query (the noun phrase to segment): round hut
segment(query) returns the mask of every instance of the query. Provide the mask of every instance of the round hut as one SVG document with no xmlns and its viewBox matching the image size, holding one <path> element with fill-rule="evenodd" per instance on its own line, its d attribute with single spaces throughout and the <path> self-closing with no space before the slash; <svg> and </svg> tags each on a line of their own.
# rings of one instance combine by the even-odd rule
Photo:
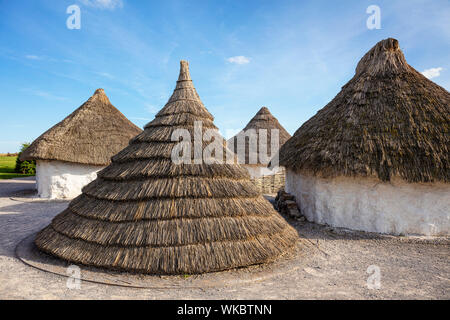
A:
<svg viewBox="0 0 450 320">
<path fill-rule="evenodd" d="M 273 160 L 279 149 L 291 136 L 271 113 L 267 107 L 262 107 L 245 127 L 245 128 L 236 135 L 228 140 L 228 147 L 237 155 L 239 162 L 246 168 L 250 175 L 252 181 L 260 192 L 264 194 L 276 193 L 285 183 L 285 173 L 284 168 L 279 166 Z M 272 158 L 272 166 L 267 166 Z"/>
<path fill-rule="evenodd" d="M 70 199 L 79 195 L 83 186 L 87 184 L 96 178 L 96 172 L 111 163 L 110 158 L 125 147 L 131 138 L 143 131 L 129 121 L 124 115 L 111 104 L 103 89 L 97 89 L 93 96 L 71 114 L 37 138 L 21 155 L 21 160 L 36 160 L 36 184 L 39 197 L 55 199 Z"/>
<path fill-rule="evenodd" d="M 342 89 L 334 99 L 309 120 L 302 125 L 280 150 L 280 163 L 287 168 L 286 191 L 294 195 L 303 214 L 311 221 L 334 226 L 366 231 L 395 234 L 450 235 L 450 178 L 449 163 L 450 95 L 448 91 L 424 77 L 407 63 L 397 40 L 390 38 L 376 44 L 358 63 L 355 75 Z"/>
<path fill-rule="evenodd" d="M 297 238 L 295 231 L 254 188 L 245 169 L 234 163 L 201 163 L 185 162 L 177 164 L 173 161 L 173 151 L 180 142 L 173 139 L 174 133 L 181 131 L 195 136 L 195 124 L 201 122 L 203 131 L 219 133 L 213 122 L 213 117 L 203 105 L 192 83 L 186 61 L 181 61 L 181 69 L 175 89 L 167 104 L 159 111 L 154 120 L 146 125 L 143 132 L 130 141 L 129 145 L 113 157 L 110 165 L 98 173 L 98 178 L 83 188 L 83 193 L 69 204 L 68 208 L 54 218 L 50 225 L 38 233 L 35 242 L 39 249 L 70 262 L 119 270 L 155 274 L 189 274 L 210 272 L 268 262 L 277 258 L 294 245 Z M 182 142 L 189 144 L 196 143 L 195 139 Z M 226 145 L 222 137 L 221 148 Z"/>
</svg>

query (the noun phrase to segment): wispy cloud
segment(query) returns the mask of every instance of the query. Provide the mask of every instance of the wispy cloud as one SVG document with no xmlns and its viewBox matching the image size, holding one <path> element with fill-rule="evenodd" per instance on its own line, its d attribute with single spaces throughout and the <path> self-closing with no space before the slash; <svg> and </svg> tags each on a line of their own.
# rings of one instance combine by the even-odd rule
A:
<svg viewBox="0 0 450 320">
<path fill-rule="evenodd" d="M 26 127 L 25 124 L 21 123 L 18 123 L 14 124 L 9 124 L 6 126 L 13 128 L 21 128 Z"/>
<path fill-rule="evenodd" d="M 37 55 L 31 54 L 30 54 L 23 56 L 27 59 L 30 60 L 52 62 L 61 62 L 61 61 L 65 62 L 65 60 L 61 60 L 48 56 Z"/>
<path fill-rule="evenodd" d="M 35 55 L 26 55 L 25 57 L 26 59 L 35 60 L 42 60 L 43 58 L 39 56 Z"/>
<path fill-rule="evenodd" d="M 153 105 L 147 103 L 145 104 L 144 104 L 146 111 L 150 113 L 151 114 L 156 114 L 159 110 L 160 108 L 157 107 Z"/>
<path fill-rule="evenodd" d="M 38 90 L 32 89 L 21 89 L 21 91 L 27 93 L 44 98 L 50 100 L 64 101 L 69 99 L 65 97 L 58 96 L 45 91 Z"/>
<path fill-rule="evenodd" d="M 429 79 L 430 79 L 441 76 L 440 75 L 440 72 L 444 69 L 441 67 L 436 67 L 438 68 L 433 68 L 427 69 L 422 72 L 423 75 Z"/>
<path fill-rule="evenodd" d="M 244 64 L 248 64 L 250 62 L 250 58 L 243 56 L 235 56 L 227 59 L 228 62 L 237 64 L 241 65 Z"/>
<path fill-rule="evenodd" d="M 79 0 L 81 3 L 87 6 L 102 9 L 113 10 L 117 8 L 122 8 L 123 6 L 123 1 L 121 0 Z"/>
<path fill-rule="evenodd" d="M 149 121 L 153 119 L 142 117 L 128 117 L 128 119 L 132 120 L 136 120 Z"/>
<path fill-rule="evenodd" d="M 111 80 L 116 78 L 112 75 L 106 72 L 93 72 L 96 74 L 105 78 L 111 79 Z"/>
</svg>

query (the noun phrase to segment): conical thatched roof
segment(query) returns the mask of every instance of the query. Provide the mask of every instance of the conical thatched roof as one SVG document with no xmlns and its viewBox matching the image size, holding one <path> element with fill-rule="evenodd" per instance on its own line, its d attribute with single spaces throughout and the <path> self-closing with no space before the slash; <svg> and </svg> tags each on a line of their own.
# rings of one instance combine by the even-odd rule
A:
<svg viewBox="0 0 450 320">
<path fill-rule="evenodd" d="M 255 157 L 257 161 L 256 165 L 268 165 L 259 159 L 258 153 L 259 155 L 260 138 L 267 142 L 267 157 L 271 155 L 271 138 L 272 129 L 277 129 L 279 136 L 279 147 L 281 147 L 291 136 L 271 113 L 267 107 L 262 107 L 250 121 L 243 130 L 233 137 L 228 140 L 229 146 L 233 141 L 233 148 L 234 153 L 238 154 L 238 136 L 246 132 L 251 129 L 254 129 L 257 136 L 256 145 L 253 150 L 256 152 Z M 255 164 L 250 162 L 249 153 L 250 149 L 249 144 L 251 140 L 249 137 L 245 137 L 245 144 L 239 148 L 245 147 L 245 164 Z M 266 129 L 266 136 L 260 136 L 260 129 Z"/>
<path fill-rule="evenodd" d="M 112 158 L 112 164 L 99 172 L 98 178 L 84 188 L 82 194 L 71 202 L 66 210 L 54 218 L 51 224 L 37 235 L 35 243 L 41 250 L 72 262 L 121 270 L 160 274 L 182 274 L 207 272 L 268 262 L 283 254 L 296 242 L 296 233 L 262 196 L 254 188 L 245 169 L 235 164 L 174 164 L 171 159 L 171 152 L 176 142 L 171 141 L 172 132 L 179 127 L 192 132 L 194 121 L 203 121 L 203 128 L 217 130 L 213 123 L 213 118 L 202 104 L 189 76 L 188 63 L 182 60 L 179 79 L 173 94 L 166 105 L 145 128 L 144 132 L 135 137 L 126 148 Z"/>
<path fill-rule="evenodd" d="M 355 76 L 344 86 L 339 94 L 313 117 L 302 125 L 293 136 L 280 150 L 280 164 L 297 172 L 304 171 L 327 176 L 376 176 L 383 181 L 388 181 L 395 175 L 409 182 L 450 181 L 449 154 L 450 138 L 450 95 L 448 91 L 424 77 L 407 63 L 397 40 L 390 38 L 378 43 L 362 58 L 357 67 Z"/>
<path fill-rule="evenodd" d="M 21 155 L 21 160 L 56 160 L 83 164 L 100 165 L 106 165 L 111 163 L 110 158 L 125 147 L 128 143 L 130 139 L 139 134 L 142 130 L 129 121 L 124 115 L 111 104 L 103 89 L 97 89 L 92 97 L 67 117 L 37 138 Z"/>
</svg>

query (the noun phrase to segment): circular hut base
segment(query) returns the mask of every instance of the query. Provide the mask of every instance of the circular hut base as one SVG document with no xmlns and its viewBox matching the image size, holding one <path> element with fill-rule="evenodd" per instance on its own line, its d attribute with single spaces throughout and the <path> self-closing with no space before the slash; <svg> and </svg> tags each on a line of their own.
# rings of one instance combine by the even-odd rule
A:
<svg viewBox="0 0 450 320">
<path fill-rule="evenodd" d="M 308 221 L 348 229 L 386 234 L 399 235 L 450 236 L 450 217 L 448 208 L 450 207 L 450 184 L 441 182 L 427 183 L 409 183 L 395 176 L 388 182 L 381 182 L 378 178 L 370 177 L 351 177 L 341 176 L 329 178 L 315 176 L 309 173 L 298 173 L 288 170 L 286 180 L 286 191 L 294 196 L 301 212 Z"/>
<path fill-rule="evenodd" d="M 15 192 L 12 196 L 11 194 L 10 199 L 14 201 L 25 202 L 67 202 L 71 200 L 72 199 L 58 199 L 42 198 L 38 196 L 37 191 L 36 189 L 26 189 Z"/>
<path fill-rule="evenodd" d="M 299 268 L 301 264 L 297 262 L 306 253 L 304 246 L 300 246 L 301 241 L 299 241 L 294 250 L 272 263 L 263 265 L 258 265 L 218 272 L 208 273 L 197 275 L 178 275 L 168 276 L 150 275 L 131 273 L 122 273 L 88 266 L 76 265 L 80 268 L 81 280 L 94 283 L 117 286 L 137 288 L 145 288 L 168 289 L 191 288 L 219 287 L 256 282 L 268 279 L 280 275 L 292 272 Z M 68 262 L 43 253 L 35 246 L 34 241 L 36 234 L 34 233 L 21 241 L 15 249 L 16 257 L 27 265 L 39 270 L 67 277 L 71 276 L 68 267 L 74 265 Z"/>
</svg>

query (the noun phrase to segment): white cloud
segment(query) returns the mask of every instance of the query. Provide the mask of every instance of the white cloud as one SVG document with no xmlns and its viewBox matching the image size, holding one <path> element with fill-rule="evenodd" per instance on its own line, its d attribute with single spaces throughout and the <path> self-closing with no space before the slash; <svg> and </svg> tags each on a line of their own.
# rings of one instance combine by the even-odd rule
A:
<svg viewBox="0 0 450 320">
<path fill-rule="evenodd" d="M 81 3 L 87 6 L 102 9 L 114 10 L 114 9 L 123 7 L 123 1 L 121 0 L 80 0 Z"/>
<path fill-rule="evenodd" d="M 135 120 L 145 121 L 149 121 L 153 119 L 142 117 L 128 117 L 128 119 Z"/>
<path fill-rule="evenodd" d="M 40 97 L 50 100 L 64 101 L 68 100 L 66 97 L 58 96 L 45 91 L 30 89 L 21 89 L 21 91 L 27 93 Z"/>
<path fill-rule="evenodd" d="M 442 67 L 438 67 L 436 68 L 432 68 L 424 70 L 422 73 L 426 78 L 430 79 L 441 76 L 440 75 L 440 73 L 443 69 Z"/>
<path fill-rule="evenodd" d="M 96 74 L 102 77 L 104 77 L 110 79 L 114 79 L 116 78 L 112 75 L 106 72 L 93 72 Z"/>
<path fill-rule="evenodd" d="M 144 105 L 147 112 L 149 112 L 151 114 L 155 114 L 159 112 L 159 108 L 155 107 L 155 106 L 148 103 L 145 103 Z"/>
<path fill-rule="evenodd" d="M 25 58 L 32 60 L 40 60 L 43 58 L 35 55 L 26 55 Z"/>
<path fill-rule="evenodd" d="M 250 58 L 243 56 L 235 56 L 227 59 L 228 62 L 238 64 L 240 65 L 249 63 L 250 62 Z"/>
</svg>

